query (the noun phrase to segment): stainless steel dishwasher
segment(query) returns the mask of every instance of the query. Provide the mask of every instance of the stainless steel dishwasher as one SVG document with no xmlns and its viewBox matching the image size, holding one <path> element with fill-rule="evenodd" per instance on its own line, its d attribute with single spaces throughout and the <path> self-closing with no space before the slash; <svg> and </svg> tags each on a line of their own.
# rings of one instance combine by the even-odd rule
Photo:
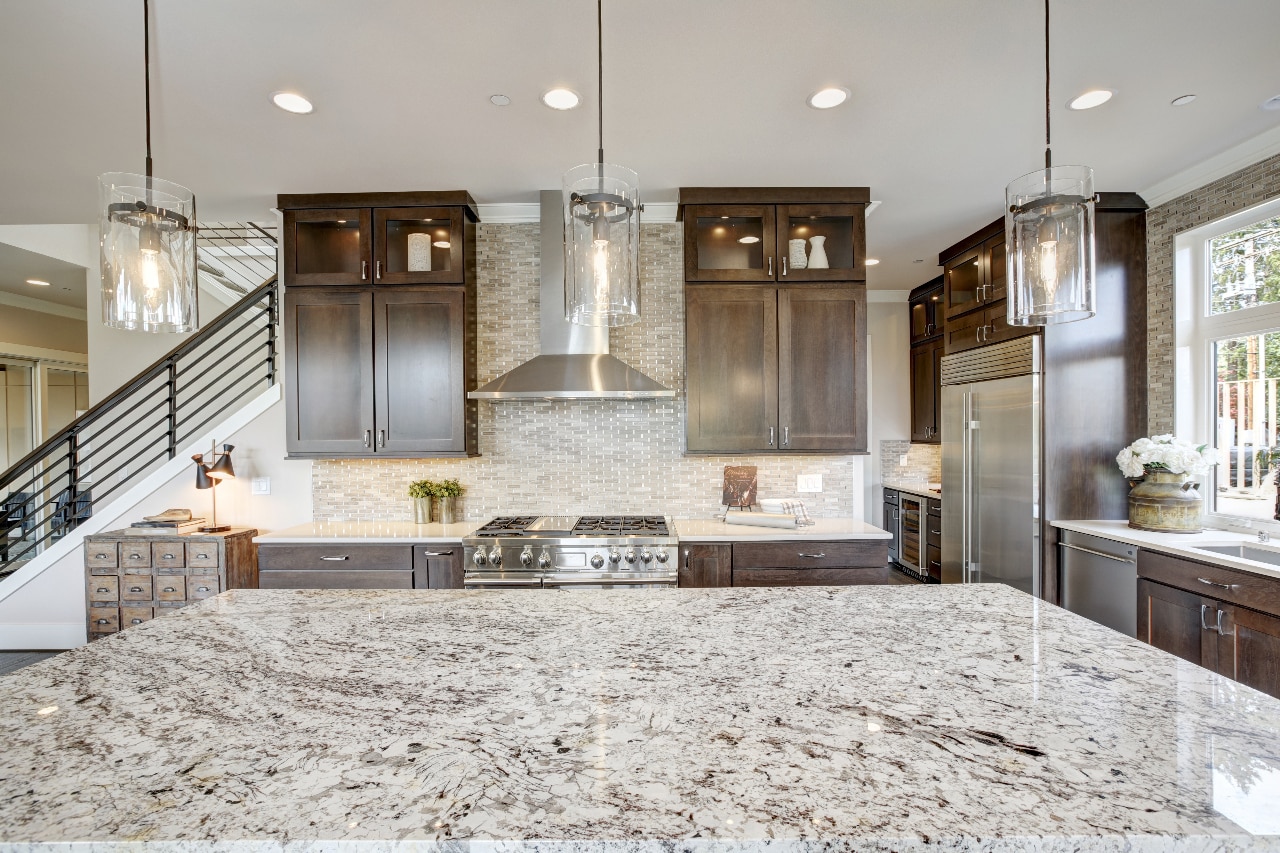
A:
<svg viewBox="0 0 1280 853">
<path fill-rule="evenodd" d="M 1136 546 L 1073 531 L 1060 530 L 1059 551 L 1062 591 L 1062 604 L 1064 608 L 1132 637 L 1137 635 L 1137 589 Z"/>
</svg>

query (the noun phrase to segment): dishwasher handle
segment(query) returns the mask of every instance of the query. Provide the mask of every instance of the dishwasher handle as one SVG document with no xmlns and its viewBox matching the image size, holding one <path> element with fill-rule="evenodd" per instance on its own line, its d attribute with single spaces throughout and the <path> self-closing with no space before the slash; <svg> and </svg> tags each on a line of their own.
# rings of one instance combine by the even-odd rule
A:
<svg viewBox="0 0 1280 853">
<path fill-rule="evenodd" d="M 1068 543 L 1060 542 L 1060 547 L 1071 549 L 1091 555 L 1122 563 L 1130 564 L 1134 563 L 1134 559 L 1121 557 L 1095 550 Z"/>
</svg>

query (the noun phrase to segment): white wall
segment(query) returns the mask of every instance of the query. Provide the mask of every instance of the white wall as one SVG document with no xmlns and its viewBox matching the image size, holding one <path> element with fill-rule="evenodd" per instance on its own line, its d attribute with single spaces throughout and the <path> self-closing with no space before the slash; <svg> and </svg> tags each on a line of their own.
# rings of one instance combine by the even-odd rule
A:
<svg viewBox="0 0 1280 853">
<path fill-rule="evenodd" d="M 239 432 L 219 441 L 236 445 L 233 457 L 237 478 L 218 487 L 218 522 L 239 527 L 252 526 L 264 533 L 312 520 L 310 461 L 285 461 L 284 401 L 279 401 Z M 67 648 L 85 642 L 85 588 L 82 550 L 77 549 L 68 557 L 56 563 L 0 603 L 0 649 L 46 649 Z M 139 504 L 123 509 L 108 529 L 116 529 L 172 507 L 190 508 L 195 514 L 207 516 L 210 510 L 209 492 L 195 489 L 193 468 L 186 470 Z M 271 477 L 271 494 L 267 496 L 250 495 L 250 479 L 259 476 Z"/>
</svg>

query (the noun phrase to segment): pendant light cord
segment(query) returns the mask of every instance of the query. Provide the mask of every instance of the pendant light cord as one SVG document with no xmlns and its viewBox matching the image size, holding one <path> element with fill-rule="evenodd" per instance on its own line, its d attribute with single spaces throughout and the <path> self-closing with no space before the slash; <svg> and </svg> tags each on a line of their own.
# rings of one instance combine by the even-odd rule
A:
<svg viewBox="0 0 1280 853">
<path fill-rule="evenodd" d="M 602 38 L 602 0 L 597 0 L 597 36 L 598 58 L 598 161 L 601 165 L 602 175 L 604 162 L 603 145 L 603 61 Z"/>
<path fill-rule="evenodd" d="M 1047 171 L 1052 167 L 1051 152 L 1051 112 L 1050 89 L 1050 29 L 1049 12 L 1050 0 L 1045 0 L 1045 113 L 1046 135 L 1045 167 Z"/>
<path fill-rule="evenodd" d="M 151 109 L 149 61 L 149 0 L 143 0 L 144 12 L 144 71 L 145 89 L 146 167 L 145 173 L 148 180 L 148 191 L 153 176 L 152 161 L 151 130 Z"/>
</svg>

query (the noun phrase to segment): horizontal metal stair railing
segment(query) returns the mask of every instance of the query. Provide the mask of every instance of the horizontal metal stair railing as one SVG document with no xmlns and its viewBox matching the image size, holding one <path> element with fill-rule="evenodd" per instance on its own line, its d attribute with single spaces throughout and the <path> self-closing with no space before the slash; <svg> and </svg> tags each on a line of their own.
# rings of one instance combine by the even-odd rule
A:
<svg viewBox="0 0 1280 853">
<path fill-rule="evenodd" d="M 193 335 L 0 474 L 0 580 L 9 575 L 92 516 L 96 505 L 101 507 L 177 455 L 180 450 L 223 417 L 277 383 L 279 301 L 274 236 L 264 228 L 250 224 L 202 226 L 198 243 L 201 274 L 216 275 L 223 291 L 244 291 L 244 296 Z M 256 274 L 268 278 L 255 288 L 246 289 L 241 282 Z"/>
</svg>

